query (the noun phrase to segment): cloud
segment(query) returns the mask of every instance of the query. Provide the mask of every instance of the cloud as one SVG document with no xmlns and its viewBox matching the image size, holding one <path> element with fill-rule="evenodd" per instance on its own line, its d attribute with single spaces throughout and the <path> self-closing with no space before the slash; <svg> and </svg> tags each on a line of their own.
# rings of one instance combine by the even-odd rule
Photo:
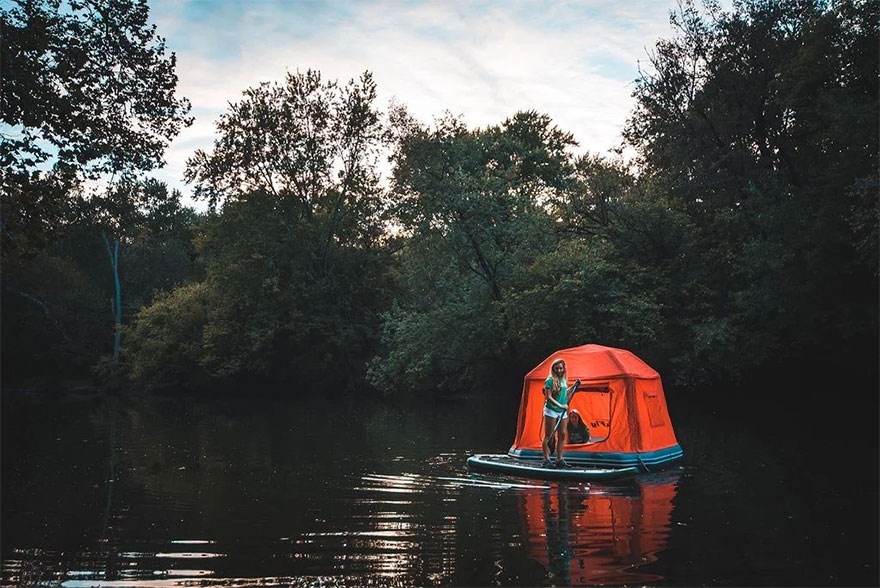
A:
<svg viewBox="0 0 880 588">
<path fill-rule="evenodd" d="M 247 88 L 264 81 L 282 80 L 287 71 L 318 69 L 326 79 L 348 80 L 369 69 L 377 82 L 381 105 L 394 97 L 425 122 L 447 110 L 463 116 L 468 125 L 483 126 L 500 122 L 519 110 L 534 109 L 549 114 L 562 129 L 573 133 L 585 151 L 604 152 L 620 143 L 620 132 L 632 105 L 632 82 L 637 75 L 637 62 L 659 37 L 668 33 L 668 12 L 675 4 L 650 0 L 630 2 L 595 1 L 577 2 L 400 2 L 384 0 L 357 2 L 306 2 L 221 0 L 163 0 L 152 6 L 152 18 L 178 58 L 179 93 L 192 101 L 196 124 L 180 134 L 167 151 L 167 167 L 155 175 L 188 194 L 191 190 L 181 183 L 186 160 L 197 149 L 210 149 L 214 136 L 214 121 Z"/>
</svg>

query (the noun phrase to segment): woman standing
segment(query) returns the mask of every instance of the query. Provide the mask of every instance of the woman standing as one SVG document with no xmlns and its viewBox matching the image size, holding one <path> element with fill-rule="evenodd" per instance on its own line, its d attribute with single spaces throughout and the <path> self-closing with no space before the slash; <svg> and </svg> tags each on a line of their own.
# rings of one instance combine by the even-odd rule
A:
<svg viewBox="0 0 880 588">
<path fill-rule="evenodd" d="M 561 359 L 557 359 L 551 364 L 550 373 L 545 381 L 543 392 L 546 400 L 543 411 L 544 419 L 544 434 L 542 442 L 543 462 L 542 467 L 550 467 L 550 442 L 554 429 L 557 433 L 556 444 L 556 468 L 563 468 L 569 467 L 563 459 L 563 450 L 567 428 L 568 390 L 565 361 Z M 559 427 L 555 426 L 560 419 Z"/>
</svg>

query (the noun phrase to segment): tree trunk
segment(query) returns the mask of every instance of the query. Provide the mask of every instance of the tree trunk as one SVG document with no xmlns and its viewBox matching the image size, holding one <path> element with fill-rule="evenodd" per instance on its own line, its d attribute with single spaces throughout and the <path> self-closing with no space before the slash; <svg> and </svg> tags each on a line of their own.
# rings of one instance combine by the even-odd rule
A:
<svg viewBox="0 0 880 588">
<path fill-rule="evenodd" d="M 118 267 L 119 249 L 119 240 L 114 238 L 114 245 L 112 250 L 108 239 L 105 232 L 102 232 L 102 237 L 109 257 L 114 279 L 115 293 L 115 297 L 111 299 L 111 310 L 114 316 L 114 335 L 113 358 L 112 365 L 117 368 L 118 365 L 121 337 L 121 290 Z"/>
</svg>

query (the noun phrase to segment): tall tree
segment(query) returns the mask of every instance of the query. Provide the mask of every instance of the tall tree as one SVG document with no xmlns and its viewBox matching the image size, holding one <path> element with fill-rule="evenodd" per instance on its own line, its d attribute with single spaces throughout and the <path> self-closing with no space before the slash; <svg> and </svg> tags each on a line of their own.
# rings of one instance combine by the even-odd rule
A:
<svg viewBox="0 0 880 588">
<path fill-rule="evenodd" d="M 288 73 L 284 83 L 265 83 L 245 91 L 243 100 L 232 104 L 217 122 L 218 137 L 211 152 L 198 150 L 187 164 L 186 180 L 195 183 L 196 194 L 208 200 L 212 206 L 228 199 L 245 199 L 251 193 L 264 192 L 278 198 L 290 222 L 305 221 L 316 230 L 315 272 L 327 272 L 328 254 L 334 237 L 348 243 L 375 237 L 381 205 L 377 165 L 383 143 L 383 129 L 378 111 L 375 107 L 376 86 L 369 72 L 341 87 L 335 81 L 323 81 L 319 71 L 309 70 L 305 72 Z"/>
<path fill-rule="evenodd" d="M 724 12 L 712 1 L 701 7 L 686 1 L 672 19 L 675 34 L 658 42 L 635 87 L 636 106 L 625 130 L 626 138 L 640 152 L 641 179 L 652 182 L 654 194 L 673 210 L 685 214 L 696 230 L 693 245 L 703 258 L 693 275 L 701 285 L 703 311 L 681 318 L 692 325 L 679 341 L 681 365 L 719 365 L 718 378 L 745 377 L 757 368 L 815 362 L 818 356 L 840 367 L 849 363 L 848 354 L 875 350 L 877 269 L 864 262 L 877 259 L 863 254 L 866 244 L 876 237 L 876 203 L 878 100 L 878 3 L 854 0 L 835 2 L 788 0 L 777 2 L 747 1 L 735 3 L 732 11 Z M 747 346 L 755 351 L 747 355 L 736 352 Z M 838 343 L 828 352 L 829 339 Z"/>
<path fill-rule="evenodd" d="M 191 123 L 188 101 L 174 96 L 177 83 L 175 55 L 167 52 L 165 42 L 148 21 L 148 8 L 145 0 L 13 0 L 0 8 L 3 25 L 1 48 L 3 94 L 0 98 L 0 159 L 4 170 L 0 198 L 2 253 L 5 269 L 28 271 L 29 259 L 40 259 L 84 226 L 90 226 L 99 204 L 105 204 L 124 193 L 113 187 L 119 181 L 128 182 L 141 172 L 161 166 L 165 148 L 182 127 Z M 97 242 L 95 251 L 107 256 L 115 281 L 114 310 L 117 338 L 122 317 L 119 244 L 107 234 Z M 94 179 L 110 184 L 109 195 L 99 193 L 94 187 Z M 20 296 L 40 302 L 46 310 L 54 304 L 22 291 Z M 7 271 L 4 283 L 28 282 Z M 98 216 L 114 216 L 109 208 Z"/>
<path fill-rule="evenodd" d="M 219 136 L 210 152 L 198 151 L 188 163 L 187 178 L 216 211 L 206 221 L 198 238 L 205 278 L 199 285 L 176 290 L 139 314 L 131 343 L 132 373 L 140 381 L 173 380 L 194 364 L 206 377 L 267 376 L 283 380 L 300 379 L 311 385 L 360 380 L 376 337 L 378 312 L 383 308 L 387 259 L 381 244 L 383 202 L 377 166 L 385 138 L 380 111 L 375 108 L 376 88 L 369 72 L 344 85 L 322 80 L 319 71 L 289 73 L 282 83 L 265 83 L 250 89 L 217 122 Z M 168 346 L 179 346 L 192 352 L 180 361 L 168 363 L 162 359 L 173 355 Z"/>
<path fill-rule="evenodd" d="M 112 278 L 112 295 L 109 306 L 113 317 L 113 341 L 111 366 L 118 366 L 123 322 L 123 300 L 122 285 L 125 280 L 120 271 L 120 252 L 122 246 L 152 240 L 155 246 L 159 245 L 162 234 L 181 230 L 180 224 L 192 223 L 192 211 L 180 205 L 181 194 L 177 191 L 169 191 L 164 183 L 150 179 L 143 181 L 125 181 L 115 184 L 105 194 L 97 195 L 82 202 L 84 222 L 99 233 Z M 168 274 L 178 273 L 170 266 Z"/>
<path fill-rule="evenodd" d="M 403 294 L 383 322 L 387 356 L 373 364 L 373 381 L 410 388 L 426 382 L 438 387 L 461 387 L 518 364 L 522 360 L 518 330 L 510 316 L 510 295 L 516 292 L 519 274 L 543 253 L 555 247 L 555 227 L 544 206 L 552 194 L 564 187 L 571 170 L 567 149 L 574 144 L 573 138 L 554 125 L 548 116 L 531 111 L 518 113 L 500 125 L 470 131 L 458 119 L 448 116 L 438 121 L 434 129 L 424 128 L 405 116 L 398 116 L 398 140 L 394 156 L 393 189 L 395 221 L 410 238 L 399 258 Z"/>
<path fill-rule="evenodd" d="M 1 135 L 0 156 L 5 167 L 21 174 L 47 161 L 61 168 L 72 167 L 91 179 L 105 173 L 121 173 L 128 170 L 148 170 L 161 165 L 166 146 L 182 127 L 190 123 L 188 100 L 174 96 L 177 83 L 175 54 L 167 55 L 165 42 L 148 21 L 148 7 L 145 0 L 12 0 L 11 7 L 0 9 L 3 25 L 2 57 L 3 69 L 2 122 L 10 127 Z"/>
</svg>

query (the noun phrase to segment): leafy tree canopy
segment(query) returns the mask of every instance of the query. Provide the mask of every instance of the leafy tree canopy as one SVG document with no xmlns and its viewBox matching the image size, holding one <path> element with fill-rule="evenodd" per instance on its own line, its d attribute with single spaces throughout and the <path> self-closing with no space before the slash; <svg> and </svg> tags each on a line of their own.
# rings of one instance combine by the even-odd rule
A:
<svg viewBox="0 0 880 588">
<path fill-rule="evenodd" d="M 876 349 L 877 240 L 878 62 L 877 46 L 879 6 L 876 2 L 852 0 L 837 2 L 789 0 L 777 2 L 745 1 L 735 3 L 733 11 L 723 12 L 714 1 L 701 7 L 686 1 L 672 17 L 674 35 L 658 42 L 635 88 L 636 105 L 624 134 L 640 155 L 640 183 L 652 185 L 653 200 L 688 218 L 690 249 L 702 257 L 686 271 L 684 282 L 698 286 L 703 300 L 677 315 L 691 333 L 677 345 L 680 365 L 716 366 L 715 381 L 745 377 L 756 368 L 808 363 L 830 347 L 839 370 L 850 363 L 853 351 Z M 748 356 L 734 350 L 753 349 Z"/>
<path fill-rule="evenodd" d="M 369 72 L 345 85 L 323 81 L 317 71 L 289 74 L 283 84 L 265 83 L 250 89 L 217 121 L 219 136 L 210 152 L 198 151 L 188 163 L 187 178 L 196 184 L 197 195 L 208 199 L 213 210 L 200 227 L 196 240 L 203 276 L 199 283 L 175 289 L 138 314 L 127 345 L 132 375 L 141 382 L 155 383 L 198 374 L 204 378 L 268 377 L 287 380 L 298 374 L 314 385 L 355 381 L 365 371 L 365 359 L 375 342 L 379 313 L 384 307 L 388 253 L 381 246 L 384 201 L 376 165 L 386 139 L 381 114 L 374 105 L 376 90 Z M 167 361 L 179 348 L 188 350 L 175 361 Z"/>
<path fill-rule="evenodd" d="M 131 170 L 148 170 L 160 165 L 168 143 L 189 120 L 189 102 L 174 95 L 177 83 L 175 54 L 166 55 L 165 42 L 148 22 L 148 8 L 145 0 L 14 0 L 11 7 L 0 10 L 4 24 L 2 48 L 3 76 L 2 122 L 7 126 L 0 143 L 0 157 L 5 165 L 23 172 L 54 157 L 56 166 L 76 168 L 88 177 Z"/>
</svg>

